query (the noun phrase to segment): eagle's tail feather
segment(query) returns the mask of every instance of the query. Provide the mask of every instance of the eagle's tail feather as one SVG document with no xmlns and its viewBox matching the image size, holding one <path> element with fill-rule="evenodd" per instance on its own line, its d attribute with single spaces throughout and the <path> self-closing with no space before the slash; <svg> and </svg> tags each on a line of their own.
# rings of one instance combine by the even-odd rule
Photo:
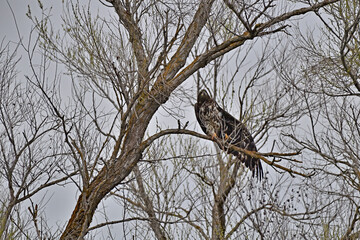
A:
<svg viewBox="0 0 360 240">
<path fill-rule="evenodd" d="M 261 163 L 259 159 L 248 156 L 241 154 L 236 157 L 244 164 L 246 164 L 244 165 L 252 171 L 252 177 L 254 177 L 256 176 L 260 181 L 263 177 L 263 171 Z"/>
</svg>

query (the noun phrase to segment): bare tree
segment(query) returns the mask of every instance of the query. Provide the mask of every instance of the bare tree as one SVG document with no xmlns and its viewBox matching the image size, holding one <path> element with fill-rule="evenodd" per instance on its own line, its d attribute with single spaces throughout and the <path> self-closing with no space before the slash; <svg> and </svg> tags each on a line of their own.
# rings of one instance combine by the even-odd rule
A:
<svg viewBox="0 0 360 240">
<path fill-rule="evenodd" d="M 284 143 L 293 149 L 304 149 L 309 163 L 308 167 L 312 169 L 317 173 L 312 181 L 308 183 L 309 188 L 313 190 L 314 198 L 324 205 L 331 203 L 331 208 L 324 208 L 323 216 L 316 224 L 324 226 L 322 234 L 317 227 L 312 229 L 319 237 L 321 233 L 325 238 L 354 239 L 359 238 L 359 155 L 360 138 L 359 123 L 359 116 L 360 112 L 359 105 L 360 88 L 359 81 L 359 32 L 360 12 L 359 5 L 352 1 L 342 1 L 326 8 L 326 14 L 317 16 L 324 25 L 318 40 L 313 34 L 299 33 L 300 38 L 293 43 L 295 48 L 294 55 L 297 59 L 297 67 L 279 69 L 279 73 L 294 91 L 294 93 L 303 98 L 302 104 L 307 107 L 307 114 L 303 121 L 307 120 L 305 131 L 294 128 L 285 134 Z M 295 63 L 294 59 L 288 59 L 291 64 Z"/>
<path fill-rule="evenodd" d="M 59 140 L 56 132 L 60 126 L 58 122 L 49 116 L 46 104 L 36 90 L 29 83 L 19 78 L 17 72 L 20 59 L 15 56 L 21 43 L 14 45 L 14 51 L 10 42 L 6 45 L 2 43 L 0 47 L 0 148 L 1 178 L 2 186 L 0 234 L 1 239 L 17 238 L 24 235 L 31 236 L 31 233 L 26 231 L 27 225 L 35 223 L 36 237 L 40 239 L 52 236 L 41 215 L 42 204 L 31 201 L 32 197 L 39 192 L 53 185 L 65 182 L 69 177 L 74 176 L 76 172 L 67 171 L 65 176 L 60 172 L 58 167 L 68 158 L 56 144 Z M 25 201 L 32 202 L 26 208 Z"/>
<path fill-rule="evenodd" d="M 120 200 L 122 206 L 129 206 L 123 219 L 132 219 L 136 222 L 153 221 L 157 222 L 156 232 L 162 232 L 161 238 L 168 237 L 169 239 L 180 238 L 223 239 L 254 238 L 269 239 L 274 238 L 287 239 L 304 235 L 309 236 L 304 229 L 292 227 L 299 221 L 310 224 L 309 218 L 313 218 L 319 211 L 313 203 L 305 209 L 298 205 L 305 205 L 307 200 L 302 199 L 303 189 L 291 186 L 291 177 L 282 176 L 278 179 L 268 179 L 270 174 L 266 173 L 266 182 L 262 183 L 247 178 L 243 168 L 234 158 L 213 150 L 199 141 L 195 142 L 191 139 L 177 136 L 173 138 L 162 138 L 155 142 L 143 157 L 136 171 L 128 179 L 131 187 L 124 185 L 118 187 L 117 191 L 113 191 L 114 196 Z M 271 72 L 271 45 L 264 46 L 263 54 L 254 60 L 254 67 L 247 62 L 250 54 L 239 55 L 247 50 L 251 51 L 255 46 L 250 45 L 231 58 L 236 62 L 235 67 L 231 63 L 227 68 L 220 60 L 207 70 L 201 70 L 198 74 L 198 81 L 206 87 L 212 86 L 224 108 L 231 106 L 244 117 L 239 117 L 251 127 L 260 150 L 266 149 L 263 143 L 269 141 L 273 132 L 293 125 L 301 116 L 300 110 L 292 107 L 288 99 L 291 97 L 286 85 L 282 85 L 276 78 L 270 81 L 269 76 Z M 149 228 L 145 225 L 140 228 L 138 224 L 132 224 L 131 234 L 149 237 Z M 282 154 L 270 153 L 275 157 L 269 165 L 281 162 L 287 166 L 297 166 Z M 233 84 L 238 75 L 244 75 L 240 82 Z M 275 141 L 273 146 L 268 147 L 269 150 L 277 149 L 278 145 Z M 122 219 L 108 223 L 121 223 Z M 239 96 L 239 104 L 233 99 Z M 130 191 L 129 195 L 123 196 L 125 191 Z M 207 75 L 209 80 L 203 79 L 203 75 Z M 184 132 L 179 125 L 179 133 Z M 226 78 L 219 77 L 228 73 Z M 236 89 L 239 94 L 233 94 Z M 138 181 L 141 174 L 141 182 Z M 275 170 L 280 170 L 277 166 Z"/>
<path fill-rule="evenodd" d="M 160 109 L 175 114 L 166 104 L 172 93 L 180 94 L 185 81 L 202 68 L 207 69 L 212 63 L 220 65 L 220 57 L 261 37 L 284 33 L 289 19 L 321 8 L 337 1 L 325 0 L 293 10 L 288 10 L 274 1 L 213 1 L 189 2 L 130 1 L 110 0 L 103 6 L 114 12 L 114 16 L 106 17 L 91 14 L 90 6 L 84 6 L 70 2 L 66 3 L 63 18 L 62 30 L 57 32 L 51 22 L 51 15 L 40 2 L 43 13 L 42 17 L 35 17 L 30 10 L 28 14 L 39 34 L 32 49 L 25 46 L 33 75 L 26 78 L 48 113 L 50 129 L 55 131 L 61 152 L 67 159 L 63 162 L 64 178 L 71 177 L 71 172 L 78 173 L 72 180 L 80 192 L 75 208 L 60 239 L 82 239 L 89 231 L 96 210 L 101 201 L 128 178 L 133 176 L 136 184 L 132 181 L 130 186 L 138 192 L 139 203 L 131 199 L 146 215 L 137 219 L 147 219 L 155 237 L 162 239 L 168 238 L 161 224 L 162 219 L 157 216 L 154 204 L 147 194 L 141 169 L 138 164 L 151 145 L 166 135 L 173 134 L 185 134 L 211 140 L 206 136 L 183 128 L 184 124 L 175 129 L 160 129 L 154 134 L 146 136 L 149 125 Z M 230 159 L 227 166 L 222 157 L 218 156 L 217 161 L 221 169 L 213 175 L 213 184 L 199 166 L 192 169 L 186 166 L 180 168 L 188 171 L 189 176 L 196 176 L 201 184 L 210 184 L 215 202 L 213 206 L 211 234 L 200 229 L 185 209 L 177 217 L 196 229 L 201 237 L 210 236 L 215 239 L 229 238 L 244 221 L 240 220 L 230 231 L 226 233 L 224 217 L 226 199 L 236 185 L 239 166 L 235 166 Z M 283 125 L 292 109 L 280 106 L 284 98 L 271 96 L 273 104 L 272 112 L 258 111 L 257 118 L 251 112 L 252 106 L 260 101 L 266 109 L 266 99 L 255 100 L 257 95 L 247 99 L 252 85 L 264 71 L 258 71 L 243 87 L 238 89 L 241 112 L 240 119 L 254 118 L 258 120 L 255 134 L 262 145 L 267 141 L 269 129 Z M 67 102 L 60 91 L 66 77 L 72 81 L 72 91 Z M 278 169 L 294 173 L 295 171 L 277 164 L 256 153 L 246 153 L 254 154 Z M 34 59 L 34 53 L 37 46 L 42 50 L 42 62 L 39 69 Z M 215 87 L 221 81 L 213 81 L 215 95 L 220 88 L 226 94 L 230 87 Z M 67 75 L 60 78 L 63 72 L 57 72 L 59 66 L 65 66 Z M 57 71 L 52 75 L 45 74 L 52 66 Z M 162 203 L 167 208 L 171 202 L 169 197 Z M 164 224 L 171 224 L 164 213 Z M 255 206 L 260 210 L 268 205 Z M 199 198 L 207 198 L 204 191 Z M 194 220 L 200 219 L 200 210 Z M 264 237 L 262 230 L 258 229 L 260 236 Z M 208 79 L 200 73 L 199 78 Z M 26 139 L 37 137 L 26 135 Z M 198 85 L 194 80 L 191 86 Z"/>
</svg>

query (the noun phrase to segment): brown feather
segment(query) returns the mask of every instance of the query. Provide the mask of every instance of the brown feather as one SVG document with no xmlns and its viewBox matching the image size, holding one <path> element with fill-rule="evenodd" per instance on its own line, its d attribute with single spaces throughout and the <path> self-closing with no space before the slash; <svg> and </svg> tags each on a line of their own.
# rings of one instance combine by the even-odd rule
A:
<svg viewBox="0 0 360 240">
<path fill-rule="evenodd" d="M 201 90 L 198 95 L 197 103 L 195 105 L 195 113 L 197 120 L 205 134 L 212 137 L 215 135 L 222 141 L 217 142 L 220 148 L 235 156 L 249 168 L 253 172 L 253 176 L 257 176 L 260 181 L 263 176 L 263 172 L 260 160 L 247 155 L 238 151 L 230 150 L 229 148 L 229 144 L 251 151 L 257 151 L 257 149 L 253 138 L 245 125 L 223 109 L 213 100 L 205 90 Z M 220 142 L 224 143 L 220 144 Z"/>
</svg>

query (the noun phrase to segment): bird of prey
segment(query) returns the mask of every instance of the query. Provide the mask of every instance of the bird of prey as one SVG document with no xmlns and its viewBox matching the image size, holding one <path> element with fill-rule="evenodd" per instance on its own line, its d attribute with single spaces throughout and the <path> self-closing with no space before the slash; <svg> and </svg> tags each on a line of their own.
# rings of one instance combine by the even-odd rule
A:
<svg viewBox="0 0 360 240">
<path fill-rule="evenodd" d="M 253 172 L 253 178 L 255 174 L 260 181 L 263 176 L 263 172 L 260 160 L 238 151 L 233 150 L 229 148 L 230 144 L 240 148 L 252 151 L 257 151 L 257 149 L 252 136 L 243 123 L 242 123 L 219 106 L 209 95 L 207 91 L 203 89 L 199 92 L 195 106 L 195 112 L 197 120 L 205 134 L 212 137 L 212 139 L 218 139 L 216 141 L 220 148 L 235 156 Z"/>
</svg>

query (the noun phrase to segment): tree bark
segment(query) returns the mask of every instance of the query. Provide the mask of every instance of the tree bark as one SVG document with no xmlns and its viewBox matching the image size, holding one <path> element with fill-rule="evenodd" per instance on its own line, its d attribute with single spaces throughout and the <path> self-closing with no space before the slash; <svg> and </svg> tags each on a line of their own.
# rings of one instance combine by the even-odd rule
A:
<svg viewBox="0 0 360 240">
<path fill-rule="evenodd" d="M 239 169 L 241 164 L 240 159 L 236 159 L 236 161 L 233 165 L 234 165 L 232 172 L 230 169 L 231 164 L 228 163 L 225 167 L 224 165 L 220 171 L 220 182 L 219 187 L 217 192 L 214 196 L 214 203 L 212 211 L 212 239 L 217 240 L 224 239 L 226 227 L 225 226 L 226 221 L 225 220 L 225 215 L 224 206 L 231 190 L 232 190 L 235 185 Z"/>
</svg>

